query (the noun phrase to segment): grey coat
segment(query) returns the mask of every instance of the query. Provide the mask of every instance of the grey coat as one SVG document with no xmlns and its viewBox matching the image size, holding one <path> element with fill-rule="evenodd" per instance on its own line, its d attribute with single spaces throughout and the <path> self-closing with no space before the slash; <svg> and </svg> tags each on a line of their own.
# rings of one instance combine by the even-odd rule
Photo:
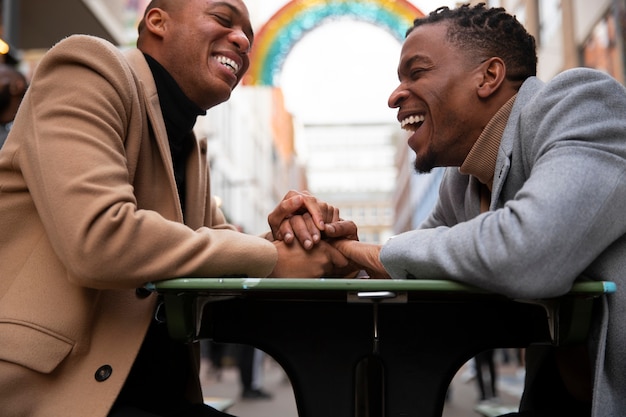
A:
<svg viewBox="0 0 626 417">
<path fill-rule="evenodd" d="M 593 417 L 622 416 L 626 413 L 626 326 L 624 322 L 626 303 L 626 137 L 626 90 L 612 78 L 598 71 L 579 68 L 562 73 L 546 84 L 535 78 L 528 79 L 520 89 L 503 135 L 496 164 L 490 211 L 481 214 L 477 179 L 459 173 L 458 168 L 448 168 L 444 176 L 437 205 L 420 229 L 395 236 L 384 245 L 379 257 L 393 278 L 402 279 L 409 275 L 425 279 L 446 277 L 516 298 L 542 298 L 562 295 L 568 291 L 576 278 L 582 275 L 595 280 L 609 280 L 617 283 L 617 292 L 609 297 L 602 312 L 594 319 L 592 351 L 595 358 Z"/>
</svg>

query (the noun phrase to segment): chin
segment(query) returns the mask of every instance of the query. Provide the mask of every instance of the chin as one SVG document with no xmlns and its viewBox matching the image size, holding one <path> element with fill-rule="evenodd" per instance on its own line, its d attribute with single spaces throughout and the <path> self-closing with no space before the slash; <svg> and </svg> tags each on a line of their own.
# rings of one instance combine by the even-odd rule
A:
<svg viewBox="0 0 626 417">
<path fill-rule="evenodd" d="M 416 152 L 416 157 L 414 163 L 414 168 L 415 172 L 420 173 L 431 173 L 432 169 L 436 167 L 435 161 L 431 154 L 419 155 Z"/>
<path fill-rule="evenodd" d="M 214 93 L 210 95 L 211 100 L 212 101 L 203 103 L 200 107 L 206 110 L 207 110 L 218 105 L 223 103 L 229 100 L 231 95 L 231 91 L 226 92 L 228 93 Z"/>
<path fill-rule="evenodd" d="M 420 165 L 416 164 L 415 163 L 414 170 L 417 174 L 427 174 L 431 172 L 434 167 L 424 167 Z"/>
</svg>

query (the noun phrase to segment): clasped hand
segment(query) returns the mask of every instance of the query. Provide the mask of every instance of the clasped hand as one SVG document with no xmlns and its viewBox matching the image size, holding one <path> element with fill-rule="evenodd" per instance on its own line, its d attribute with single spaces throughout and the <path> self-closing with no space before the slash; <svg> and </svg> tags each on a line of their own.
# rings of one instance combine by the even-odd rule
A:
<svg viewBox="0 0 626 417">
<path fill-rule="evenodd" d="M 278 251 L 278 261 L 271 277 L 313 278 L 318 277 L 345 277 L 354 275 L 358 272 L 358 268 L 336 248 L 331 244 L 335 241 L 346 239 L 358 240 L 356 223 L 349 221 L 341 220 L 339 216 L 339 210 L 333 206 L 319 200 L 307 192 L 290 191 L 269 215 L 268 220 L 271 230 L 271 235 L 267 238 L 273 241 Z"/>
</svg>

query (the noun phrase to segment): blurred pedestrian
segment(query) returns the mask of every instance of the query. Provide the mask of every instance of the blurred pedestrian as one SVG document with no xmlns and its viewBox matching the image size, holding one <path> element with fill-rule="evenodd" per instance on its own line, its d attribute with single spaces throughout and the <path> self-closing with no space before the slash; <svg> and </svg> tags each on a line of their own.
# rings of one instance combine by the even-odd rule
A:
<svg viewBox="0 0 626 417">
<path fill-rule="evenodd" d="M 0 64 L 0 147 L 1 149 L 10 130 L 20 104 L 27 89 L 27 81 L 23 74 L 14 67 L 7 64 Z"/>
<path fill-rule="evenodd" d="M 479 400 L 481 401 L 494 400 L 497 396 L 497 370 L 494 357 L 494 349 L 490 349 L 477 354 L 474 358 L 475 373 L 479 395 Z"/>
<path fill-rule="evenodd" d="M 268 400 L 272 398 L 272 395 L 264 390 L 262 385 L 263 377 L 263 362 L 265 354 L 264 352 L 250 345 L 237 345 L 238 352 L 237 359 L 237 364 L 239 372 L 241 388 L 241 398 L 248 400 Z"/>
</svg>

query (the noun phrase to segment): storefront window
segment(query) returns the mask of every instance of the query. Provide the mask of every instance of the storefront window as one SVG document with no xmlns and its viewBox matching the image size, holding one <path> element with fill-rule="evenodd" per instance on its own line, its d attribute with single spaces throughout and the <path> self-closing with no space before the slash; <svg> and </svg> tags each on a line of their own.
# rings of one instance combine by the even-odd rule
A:
<svg viewBox="0 0 626 417">
<path fill-rule="evenodd" d="M 624 84 L 623 48 L 624 42 L 623 28 L 626 8 L 624 0 L 615 1 L 615 7 L 609 10 L 605 15 L 593 28 L 590 35 L 583 45 L 582 50 L 582 58 L 584 66 L 597 69 L 605 72 L 611 75 Z M 619 15 L 619 19 L 615 18 Z"/>
<path fill-rule="evenodd" d="M 562 12 L 560 4 L 560 0 L 541 0 L 539 3 L 540 29 L 540 42 L 545 43 L 554 36 L 562 25 Z"/>
</svg>

